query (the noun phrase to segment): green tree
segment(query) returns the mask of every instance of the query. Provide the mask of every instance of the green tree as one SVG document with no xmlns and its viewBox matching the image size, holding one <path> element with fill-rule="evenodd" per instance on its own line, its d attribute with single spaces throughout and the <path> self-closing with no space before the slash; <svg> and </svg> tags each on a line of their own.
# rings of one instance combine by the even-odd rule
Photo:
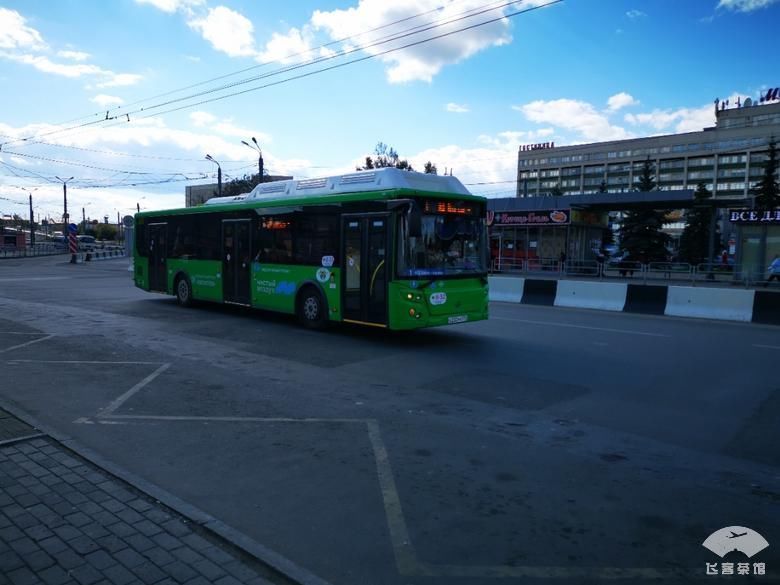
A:
<svg viewBox="0 0 780 585">
<path fill-rule="evenodd" d="M 667 255 L 666 246 L 670 240 L 669 236 L 661 230 L 666 222 L 666 210 L 644 209 L 638 209 L 625 212 L 620 231 L 621 248 L 628 252 L 631 260 L 643 262 L 661 261 L 666 259 Z M 653 165 L 648 158 L 644 163 L 636 190 L 645 192 L 654 190 L 656 186 Z"/>
<path fill-rule="evenodd" d="M 561 187 L 560 183 L 558 183 L 549 191 L 548 196 L 555 197 L 563 196 L 565 194 L 564 193 Z"/>
<path fill-rule="evenodd" d="M 117 227 L 112 224 L 101 223 L 96 226 L 95 233 L 95 238 L 98 240 L 115 240 L 117 233 Z"/>
<path fill-rule="evenodd" d="M 357 170 L 368 170 L 384 168 L 395 168 L 404 170 L 413 171 L 411 164 L 405 159 L 401 159 L 397 152 L 391 147 L 380 141 L 376 146 L 374 152 L 374 157 L 366 157 L 365 163 L 363 167 L 358 167 Z"/>
<path fill-rule="evenodd" d="M 715 209 L 709 204 L 712 194 L 707 190 L 704 182 L 700 182 L 694 194 L 694 207 L 687 212 L 685 227 L 680 239 L 680 247 L 679 252 L 681 261 L 696 264 L 709 261 L 710 231 L 711 219 Z M 716 223 L 715 241 L 719 251 L 720 234 Z"/>
<path fill-rule="evenodd" d="M 234 179 L 222 185 L 222 196 L 233 196 L 251 192 L 254 187 L 260 183 L 259 176 L 259 174 L 247 175 Z"/>
<path fill-rule="evenodd" d="M 426 174 L 430 174 L 437 175 L 437 168 L 435 164 L 430 161 L 429 161 L 425 163 L 424 169 L 424 173 Z"/>
<path fill-rule="evenodd" d="M 777 175 L 778 164 L 776 144 L 773 136 L 769 143 L 768 157 L 763 166 L 764 172 L 760 180 L 753 187 L 751 191 L 755 198 L 755 206 L 760 209 L 767 210 L 772 210 L 780 206 L 780 186 Z"/>
</svg>

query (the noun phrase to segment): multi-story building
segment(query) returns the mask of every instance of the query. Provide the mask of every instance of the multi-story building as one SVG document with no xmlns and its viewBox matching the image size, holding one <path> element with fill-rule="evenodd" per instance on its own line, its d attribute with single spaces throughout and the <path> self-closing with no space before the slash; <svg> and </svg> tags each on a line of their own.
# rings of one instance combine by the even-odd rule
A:
<svg viewBox="0 0 780 585">
<path fill-rule="evenodd" d="M 521 147 L 518 154 L 517 198 L 563 195 L 551 200 L 557 208 L 566 207 L 566 195 L 590 195 L 602 192 L 615 194 L 636 190 L 646 160 L 651 160 L 658 191 L 694 191 L 701 182 L 714 196 L 714 203 L 719 207 L 753 208 L 753 197 L 751 191 L 763 173 L 769 142 L 773 139 L 780 143 L 780 88 L 769 91 L 761 100 L 740 99 L 731 107 L 716 100 L 714 105 L 716 125 L 700 131 L 561 147 L 557 147 L 550 143 Z M 729 253 L 735 261 L 759 272 L 774 255 L 780 253 L 780 225 L 770 219 L 750 219 L 754 214 L 737 214 L 720 211 L 720 230 Z M 665 227 L 672 235 L 679 235 L 684 224 L 681 216 L 677 222 Z M 663 193 L 656 193 L 660 207 L 668 208 Z M 569 237 L 570 256 L 576 252 Z M 621 210 L 617 201 L 613 210 Z M 503 206 L 511 209 L 511 202 Z"/>
<path fill-rule="evenodd" d="M 616 192 L 634 190 L 644 163 L 648 158 L 653 162 L 658 188 L 662 190 L 694 189 L 702 181 L 717 199 L 749 199 L 751 188 L 763 172 L 762 164 L 766 157 L 767 144 L 773 136 L 780 141 L 780 102 L 756 105 L 749 98 L 738 107 L 727 108 L 716 103 L 716 125 L 703 131 L 570 146 L 520 150 L 518 154 L 517 197 L 545 196 L 559 189 L 562 194 L 587 194 L 601 191 Z"/>
</svg>

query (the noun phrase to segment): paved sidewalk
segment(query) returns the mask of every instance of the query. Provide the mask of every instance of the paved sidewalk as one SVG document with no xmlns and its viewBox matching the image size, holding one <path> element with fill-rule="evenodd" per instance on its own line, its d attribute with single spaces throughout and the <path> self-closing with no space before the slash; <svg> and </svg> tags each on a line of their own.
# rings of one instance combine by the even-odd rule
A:
<svg viewBox="0 0 780 585">
<path fill-rule="evenodd" d="M 48 437 L 31 435 L 35 430 L 0 409 L 0 585 L 44 584 L 49 585 L 77 584 L 82 585 L 108 584 L 267 585 L 292 582 L 268 573 L 261 565 L 215 536 L 79 457 Z"/>
</svg>

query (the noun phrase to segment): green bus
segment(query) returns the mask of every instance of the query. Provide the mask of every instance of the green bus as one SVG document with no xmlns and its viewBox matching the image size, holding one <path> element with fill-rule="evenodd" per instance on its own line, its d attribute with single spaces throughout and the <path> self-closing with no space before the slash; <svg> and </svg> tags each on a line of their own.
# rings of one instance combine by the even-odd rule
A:
<svg viewBox="0 0 780 585">
<path fill-rule="evenodd" d="M 306 327 L 320 328 L 331 322 L 345 322 L 401 330 L 482 320 L 488 318 L 486 199 L 471 194 L 457 179 L 389 168 L 322 178 L 261 183 L 251 193 L 230 197 L 215 197 L 200 206 L 173 210 L 141 212 L 135 215 L 134 283 L 143 290 L 175 295 L 182 306 L 189 306 L 194 301 L 211 301 L 295 314 Z"/>
</svg>

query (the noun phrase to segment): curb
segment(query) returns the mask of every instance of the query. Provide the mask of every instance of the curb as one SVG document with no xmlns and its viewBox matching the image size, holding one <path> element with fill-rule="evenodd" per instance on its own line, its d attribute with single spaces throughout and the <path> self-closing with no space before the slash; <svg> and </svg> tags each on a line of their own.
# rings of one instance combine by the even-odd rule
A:
<svg viewBox="0 0 780 585">
<path fill-rule="evenodd" d="M 266 567 L 269 572 L 273 573 L 289 582 L 299 585 L 331 585 L 330 583 L 304 569 L 282 555 L 259 543 L 200 509 L 184 501 L 162 488 L 118 466 L 76 440 L 38 421 L 3 398 L 0 398 L 0 407 L 19 419 L 105 472 L 128 484 L 136 490 L 159 502 L 194 524 L 211 533 Z"/>
<path fill-rule="evenodd" d="M 615 311 L 630 313 L 780 325 L 780 292 L 755 290 L 692 287 L 675 285 L 599 282 L 578 280 L 534 279 L 519 277 L 489 276 L 489 300 L 524 304 Z"/>
</svg>

